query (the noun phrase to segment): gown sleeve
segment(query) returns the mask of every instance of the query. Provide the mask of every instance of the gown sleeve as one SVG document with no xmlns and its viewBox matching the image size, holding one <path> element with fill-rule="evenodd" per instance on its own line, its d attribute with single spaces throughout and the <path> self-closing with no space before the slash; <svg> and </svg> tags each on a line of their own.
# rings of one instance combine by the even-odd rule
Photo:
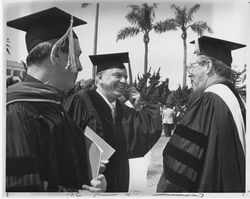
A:
<svg viewBox="0 0 250 199">
<path fill-rule="evenodd" d="M 162 129 L 162 122 L 159 108 L 155 105 L 147 105 L 143 107 L 141 111 L 136 111 L 132 108 L 127 107 L 126 105 L 122 105 L 123 110 L 123 114 L 122 123 L 125 135 L 127 146 L 127 151 L 129 158 L 133 158 L 140 157 L 144 156 L 153 146 L 159 139 L 161 135 Z"/>
</svg>

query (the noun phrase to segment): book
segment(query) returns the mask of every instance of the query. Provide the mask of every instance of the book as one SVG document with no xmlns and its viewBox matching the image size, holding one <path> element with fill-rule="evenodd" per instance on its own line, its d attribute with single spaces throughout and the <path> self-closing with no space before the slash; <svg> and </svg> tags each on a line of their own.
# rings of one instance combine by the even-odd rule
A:
<svg viewBox="0 0 250 199">
<path fill-rule="evenodd" d="M 86 147 L 88 152 L 91 170 L 92 179 L 96 179 L 98 177 L 99 173 L 100 166 L 101 162 L 107 162 L 112 155 L 115 151 L 112 147 L 99 136 L 89 127 L 87 126 L 83 132 L 86 138 Z"/>
</svg>

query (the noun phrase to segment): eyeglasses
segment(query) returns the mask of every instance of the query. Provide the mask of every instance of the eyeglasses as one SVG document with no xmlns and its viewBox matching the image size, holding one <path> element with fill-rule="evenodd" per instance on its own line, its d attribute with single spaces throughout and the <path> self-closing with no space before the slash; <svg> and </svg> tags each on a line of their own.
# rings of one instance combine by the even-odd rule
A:
<svg viewBox="0 0 250 199">
<path fill-rule="evenodd" d="M 205 64 L 206 62 L 204 59 L 203 61 L 193 62 L 195 63 L 190 63 L 190 64 L 186 66 L 187 71 L 190 73 L 196 68 L 199 66 L 201 66 Z"/>
</svg>

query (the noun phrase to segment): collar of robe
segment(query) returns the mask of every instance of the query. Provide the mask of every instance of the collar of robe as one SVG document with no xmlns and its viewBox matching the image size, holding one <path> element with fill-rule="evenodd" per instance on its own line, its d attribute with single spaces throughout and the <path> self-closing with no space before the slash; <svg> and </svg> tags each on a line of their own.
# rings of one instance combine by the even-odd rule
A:
<svg viewBox="0 0 250 199">
<path fill-rule="evenodd" d="M 52 103 L 61 104 L 61 94 L 59 91 L 52 87 L 38 82 L 20 82 L 22 83 L 14 84 L 15 85 L 9 87 L 7 91 L 7 105 L 11 103 L 18 102 L 48 102 Z"/>
</svg>

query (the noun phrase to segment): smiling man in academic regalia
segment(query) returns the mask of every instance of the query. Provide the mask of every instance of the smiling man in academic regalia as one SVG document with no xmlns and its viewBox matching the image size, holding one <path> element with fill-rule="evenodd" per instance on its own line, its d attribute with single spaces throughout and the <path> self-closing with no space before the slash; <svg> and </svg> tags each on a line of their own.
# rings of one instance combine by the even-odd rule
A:
<svg viewBox="0 0 250 199">
<path fill-rule="evenodd" d="M 129 98 L 134 106 L 134 108 L 130 108 L 118 100 L 124 93 L 127 86 L 127 71 L 124 64 L 129 62 L 128 53 L 114 53 L 112 54 L 106 54 L 90 56 L 92 63 L 97 66 L 96 89 L 74 95 L 68 98 L 64 104 L 65 109 L 67 110 L 69 114 L 84 131 L 86 124 L 100 136 L 110 145 L 116 150 L 110 159 L 105 169 L 104 174 L 107 180 L 107 192 L 127 192 L 129 185 L 129 158 L 141 157 L 145 155 L 157 141 L 160 137 L 162 128 L 161 123 L 160 111 L 157 105 L 147 105 L 141 108 L 140 105 L 140 95 L 138 91 L 130 88 L 128 92 Z"/>
<path fill-rule="evenodd" d="M 245 107 L 244 102 L 233 86 L 229 81 L 231 74 L 231 66 L 232 60 L 231 51 L 246 46 L 244 45 L 205 36 L 204 36 L 190 43 L 195 43 L 196 48 L 190 64 L 187 68 L 196 97 L 189 106 L 187 111 L 176 128 L 173 135 L 167 144 L 163 152 L 163 165 L 164 171 L 159 181 L 157 189 L 158 192 L 245 192 Z"/>
<path fill-rule="evenodd" d="M 85 24 L 85 22 L 57 8 L 51 8 L 6 23 L 10 27 L 18 29 L 26 32 L 26 43 L 28 52 L 27 61 L 27 74 L 23 82 L 14 85 L 9 87 L 7 93 L 7 116 L 6 149 L 6 192 L 13 192 L 74 191 L 81 189 L 92 191 L 104 191 L 106 187 L 105 177 L 101 174 L 98 179 L 91 182 L 89 175 L 89 162 L 85 147 L 83 134 L 80 129 L 67 114 L 61 105 L 62 93 L 67 91 L 72 88 L 76 79 L 78 72 L 82 69 L 79 59 L 81 51 L 78 39 L 72 28 L 74 26 Z"/>
</svg>

